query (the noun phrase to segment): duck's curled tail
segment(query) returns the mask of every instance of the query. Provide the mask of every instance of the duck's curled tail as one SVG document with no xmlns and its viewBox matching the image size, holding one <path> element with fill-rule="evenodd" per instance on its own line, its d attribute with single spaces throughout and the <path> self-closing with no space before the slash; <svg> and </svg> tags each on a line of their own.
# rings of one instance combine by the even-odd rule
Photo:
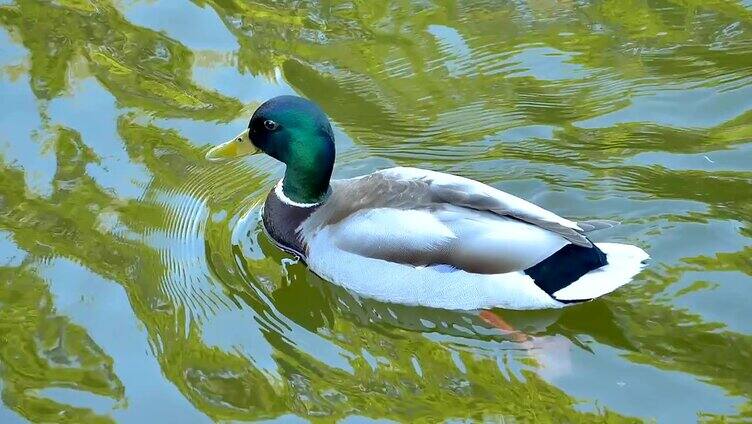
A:
<svg viewBox="0 0 752 424">
<path fill-rule="evenodd" d="M 643 269 L 649 255 L 637 246 L 613 243 L 600 243 L 590 248 L 570 244 L 561 249 L 553 255 L 532 267 L 525 270 L 526 274 L 534 280 L 536 285 L 556 300 L 565 303 L 575 303 L 591 300 L 611 292 L 631 281 L 633 277 Z"/>
</svg>

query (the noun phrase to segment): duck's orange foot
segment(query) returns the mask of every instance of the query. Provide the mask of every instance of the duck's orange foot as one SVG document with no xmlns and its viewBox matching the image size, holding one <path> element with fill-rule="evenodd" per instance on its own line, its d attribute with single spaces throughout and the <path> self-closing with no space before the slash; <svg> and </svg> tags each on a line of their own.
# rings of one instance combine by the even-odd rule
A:
<svg viewBox="0 0 752 424">
<path fill-rule="evenodd" d="M 526 334 L 516 329 L 508 323 L 501 317 L 497 314 L 488 310 L 484 310 L 479 313 L 479 317 L 488 324 L 498 329 L 507 335 L 509 335 L 513 341 L 520 343 L 530 342 L 531 338 Z"/>
</svg>

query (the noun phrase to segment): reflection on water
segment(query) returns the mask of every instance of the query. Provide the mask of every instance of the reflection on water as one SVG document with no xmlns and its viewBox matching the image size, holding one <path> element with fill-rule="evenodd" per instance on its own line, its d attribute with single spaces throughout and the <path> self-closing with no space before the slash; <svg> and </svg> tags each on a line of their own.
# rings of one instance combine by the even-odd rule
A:
<svg viewBox="0 0 752 424">
<path fill-rule="evenodd" d="M 223 420 L 383 418 L 395 420 L 464 418 L 544 421 L 752 419 L 752 329 L 749 324 L 752 238 L 752 7 L 745 1 L 524 1 L 348 2 L 133 1 L 17 0 L 0 3 L 0 422 L 95 422 L 182 419 L 187 422 Z M 570 217 L 614 219 L 623 223 L 595 237 L 641 245 L 655 258 L 634 284 L 599 301 L 559 311 L 495 312 L 512 330 L 498 328 L 475 312 L 453 312 L 387 304 L 364 299 L 315 277 L 298 261 L 275 248 L 259 227 L 259 206 L 282 172 L 280 165 L 262 156 L 217 167 L 202 160 L 209 145 L 235 134 L 261 100 L 284 93 L 298 93 L 319 103 L 334 121 L 338 148 L 337 177 L 348 177 L 399 164 L 457 173 L 500 187 Z"/>
</svg>

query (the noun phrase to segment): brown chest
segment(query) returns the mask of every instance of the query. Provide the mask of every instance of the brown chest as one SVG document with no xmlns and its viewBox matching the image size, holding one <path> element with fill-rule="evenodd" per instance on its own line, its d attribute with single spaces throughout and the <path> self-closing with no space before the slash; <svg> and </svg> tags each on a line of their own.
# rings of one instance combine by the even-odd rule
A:
<svg viewBox="0 0 752 424">
<path fill-rule="evenodd" d="M 316 210 L 318 206 L 306 207 L 301 207 L 292 205 L 285 203 L 276 195 L 273 189 L 268 195 L 265 204 L 262 218 L 264 227 L 269 236 L 278 244 L 282 247 L 295 253 L 305 259 L 306 247 L 304 242 L 297 232 L 298 227 L 304 221 Z"/>
</svg>

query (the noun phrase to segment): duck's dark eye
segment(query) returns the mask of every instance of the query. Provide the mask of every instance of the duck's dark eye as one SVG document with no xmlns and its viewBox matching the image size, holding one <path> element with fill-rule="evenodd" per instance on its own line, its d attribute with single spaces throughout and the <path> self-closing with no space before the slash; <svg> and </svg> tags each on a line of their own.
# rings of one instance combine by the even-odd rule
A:
<svg viewBox="0 0 752 424">
<path fill-rule="evenodd" d="M 275 121 L 269 120 L 265 120 L 263 123 L 265 128 L 270 131 L 272 131 L 276 130 L 279 126 Z"/>
<path fill-rule="evenodd" d="M 240 137 L 237 137 L 236 140 L 237 142 L 242 143 L 243 141 L 244 140 Z"/>
</svg>

